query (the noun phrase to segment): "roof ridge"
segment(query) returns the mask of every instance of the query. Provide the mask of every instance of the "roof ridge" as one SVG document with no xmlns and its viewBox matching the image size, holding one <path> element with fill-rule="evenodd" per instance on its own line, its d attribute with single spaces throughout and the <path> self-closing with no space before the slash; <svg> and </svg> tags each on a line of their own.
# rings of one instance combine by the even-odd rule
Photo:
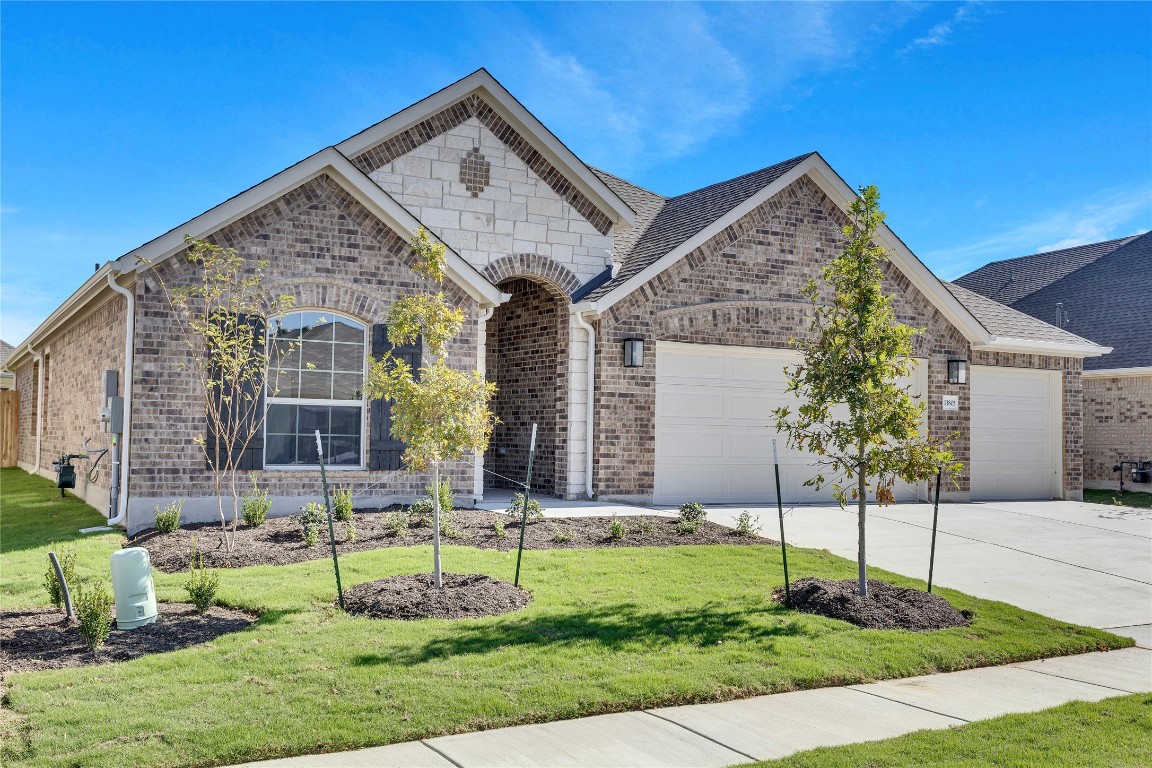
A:
<svg viewBox="0 0 1152 768">
<path fill-rule="evenodd" d="M 1042 256 L 1049 257 L 1069 252 L 1109 245 L 1115 243 L 1118 248 L 1148 233 L 1138 233 L 1133 235 L 1124 237 L 1090 243 L 1085 243 L 1075 246 L 1047 251 L 1039 251 L 1035 253 L 989 262 L 978 269 L 998 264 L 1006 264 Z"/>
<path fill-rule="evenodd" d="M 719 187 L 783 166 L 797 163 L 817 153 L 815 151 L 811 151 L 783 161 L 782 161 L 733 177 L 710 184 L 666 199 L 674 200 Z"/>
</svg>

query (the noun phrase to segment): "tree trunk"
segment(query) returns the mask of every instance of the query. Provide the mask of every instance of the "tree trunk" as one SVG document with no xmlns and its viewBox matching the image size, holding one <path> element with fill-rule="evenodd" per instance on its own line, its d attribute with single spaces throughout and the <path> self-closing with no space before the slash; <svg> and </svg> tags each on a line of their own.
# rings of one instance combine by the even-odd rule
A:
<svg viewBox="0 0 1152 768">
<path fill-rule="evenodd" d="M 433 546 L 434 550 L 434 585 L 437 590 L 442 589 L 442 580 L 440 546 L 440 514 L 439 481 L 439 462 L 434 462 L 433 488 L 434 516 Z"/>
<path fill-rule="evenodd" d="M 858 504 L 858 567 L 859 593 L 864 599 L 868 597 L 866 555 L 866 506 L 867 502 L 866 493 L 866 480 L 863 457 L 865 445 L 861 444 L 860 449 L 861 462 L 858 466 L 857 478 Z"/>
</svg>

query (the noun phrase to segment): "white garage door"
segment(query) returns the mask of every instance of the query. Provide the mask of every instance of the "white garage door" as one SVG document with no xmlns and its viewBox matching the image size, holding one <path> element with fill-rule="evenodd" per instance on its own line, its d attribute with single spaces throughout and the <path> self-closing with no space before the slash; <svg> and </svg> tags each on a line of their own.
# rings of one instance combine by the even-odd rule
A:
<svg viewBox="0 0 1152 768">
<path fill-rule="evenodd" d="M 1048 499 L 1061 497 L 1061 454 L 1059 445 L 1062 410 L 1060 372 L 973 365 L 971 375 L 971 467 L 972 499 L 977 500 L 1004 499 Z"/>
<path fill-rule="evenodd" d="M 833 503 L 830 485 L 818 492 L 802 484 L 816 473 L 811 456 L 789 449 L 785 441 L 773 428 L 772 410 L 785 404 L 795 409 L 796 401 L 786 393 L 784 368 L 800 359 L 795 351 L 659 342 L 656 346 L 656 457 L 654 502 L 675 505 L 687 501 L 719 503 L 776 503 L 771 442 L 776 437 L 781 467 L 781 488 L 785 503 Z M 924 393 L 927 385 L 923 365 L 916 372 L 914 392 Z M 896 488 L 897 497 L 905 501 L 917 498 L 916 487 Z"/>
</svg>

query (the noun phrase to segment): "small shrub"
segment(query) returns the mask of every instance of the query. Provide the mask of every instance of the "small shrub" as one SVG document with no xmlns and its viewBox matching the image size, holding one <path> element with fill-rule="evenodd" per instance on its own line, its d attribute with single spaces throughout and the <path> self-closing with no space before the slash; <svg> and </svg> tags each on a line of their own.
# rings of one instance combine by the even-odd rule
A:
<svg viewBox="0 0 1152 768">
<path fill-rule="evenodd" d="M 434 514 L 433 486 L 429 485 L 425 488 L 427 495 L 416 500 L 409 508 L 410 514 L 418 519 L 421 525 L 431 527 Z M 450 515 L 454 511 L 452 491 L 448 479 L 440 482 L 440 494 L 441 532 L 444 533 L 444 520 L 446 515 Z"/>
<path fill-rule="evenodd" d="M 55 569 L 49 560 L 44 580 L 44 585 L 50 600 L 55 607 L 63 608 L 63 592 L 57 578 Z M 66 583 L 70 585 L 76 585 L 75 575 L 76 557 L 75 552 L 70 550 L 62 550 L 58 556 L 62 572 Z"/>
<path fill-rule="evenodd" d="M 506 514 L 515 521 L 520 521 L 524 513 L 525 498 L 523 493 L 518 493 L 513 496 L 509 506 L 506 511 Z M 537 523 L 543 520 L 544 516 L 542 508 L 539 502 L 534 498 L 529 497 L 527 504 L 527 523 L 532 524 Z"/>
<path fill-rule="evenodd" d="M 457 527 L 457 518 L 454 510 L 445 511 L 442 509 L 440 515 L 440 534 L 449 538 L 456 539 L 465 538 L 465 534 Z"/>
<path fill-rule="evenodd" d="M 202 556 L 195 543 L 190 553 L 189 568 L 189 578 L 184 584 L 184 588 L 200 614 L 204 614 L 215 602 L 219 584 L 219 575 L 213 570 L 203 567 Z"/>
<path fill-rule="evenodd" d="M 617 519 L 616 515 L 614 512 L 609 529 L 610 537 L 614 539 L 620 539 L 624 538 L 626 531 L 624 523 Z"/>
<path fill-rule="evenodd" d="M 760 519 L 759 516 L 752 516 L 746 509 L 738 516 L 735 531 L 738 535 L 747 536 L 758 535 L 761 529 Z"/>
<path fill-rule="evenodd" d="M 357 537 L 355 518 L 351 517 L 346 522 L 346 530 L 345 541 L 350 542 L 355 541 Z"/>
<path fill-rule="evenodd" d="M 77 584 L 74 593 L 74 599 L 76 610 L 76 617 L 79 623 L 78 631 L 88 648 L 94 653 L 108 639 L 113 621 L 111 611 L 113 604 L 112 594 L 101 584 L 93 585 L 87 587 Z"/>
<path fill-rule="evenodd" d="M 183 500 L 178 500 L 169 503 L 163 510 L 158 504 L 155 508 L 155 520 L 154 525 L 157 531 L 161 533 L 172 533 L 180 527 L 180 522 Z"/>
<path fill-rule="evenodd" d="M 688 521 L 681 519 L 677 525 L 677 532 L 681 534 L 689 534 L 696 533 L 699 528 L 699 523 Z"/>
<path fill-rule="evenodd" d="M 551 541 L 555 543 L 566 543 L 571 541 L 571 535 L 564 531 L 552 527 L 551 532 L 552 532 Z"/>
<path fill-rule="evenodd" d="M 496 537 L 501 538 L 506 538 L 506 533 L 505 524 L 503 519 L 499 514 L 494 518 L 493 527 Z"/>
<path fill-rule="evenodd" d="M 249 474 L 253 485 L 252 491 L 242 496 L 241 516 L 245 524 L 252 528 L 257 528 L 265 522 L 271 506 L 270 496 L 267 491 L 259 488 L 256 483 L 256 473 Z"/>
<path fill-rule="evenodd" d="M 326 522 L 326 510 L 325 506 L 316 502 L 310 502 L 301 509 L 297 519 L 302 528 L 302 534 L 305 545 L 309 547 L 315 546 L 318 542 L 320 529 Z"/>
<path fill-rule="evenodd" d="M 409 508 L 409 514 L 421 525 L 431 527 L 434 508 L 433 501 L 427 497 L 423 497 L 413 502 Z"/>
<path fill-rule="evenodd" d="M 353 496 L 350 488 L 342 487 L 338 487 L 333 490 L 332 495 L 333 516 L 336 521 L 348 523 L 352 521 L 353 517 Z"/>
<path fill-rule="evenodd" d="M 445 479 L 440 481 L 439 492 L 440 504 L 441 512 L 450 512 L 454 510 L 453 502 L 454 498 L 449 479 Z M 430 498 L 433 493 L 433 489 L 430 485 L 426 490 Z"/>
<path fill-rule="evenodd" d="M 646 534 L 651 532 L 653 528 L 652 524 L 649 521 L 643 520 L 636 526 L 635 531 L 642 534 Z"/>
<path fill-rule="evenodd" d="M 386 528 L 390 530 L 395 537 L 402 538 L 406 536 L 409 528 L 409 516 L 401 512 L 393 512 L 386 515 L 384 519 L 384 524 Z"/>
<path fill-rule="evenodd" d="M 681 522 L 690 523 L 698 523 L 702 521 L 706 518 L 706 511 L 700 503 L 694 502 L 688 502 L 683 504 L 679 508 L 679 518 Z"/>
</svg>

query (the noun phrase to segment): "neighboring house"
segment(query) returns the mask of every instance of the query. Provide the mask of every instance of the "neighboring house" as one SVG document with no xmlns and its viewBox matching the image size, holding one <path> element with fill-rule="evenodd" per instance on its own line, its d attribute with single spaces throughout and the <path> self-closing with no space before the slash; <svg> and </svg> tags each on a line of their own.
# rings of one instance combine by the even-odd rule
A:
<svg viewBox="0 0 1152 768">
<path fill-rule="evenodd" d="M 54 456 L 98 432 L 99 380 L 105 368 L 126 373 L 125 511 L 131 531 L 150 524 L 155 504 L 181 497 L 190 516 L 208 515 L 213 507 L 201 447 L 207 429 L 197 396 L 179 367 L 185 354 L 155 273 L 170 284 L 189 279 L 183 235 L 204 238 L 269 262 L 269 290 L 294 295 L 297 310 L 278 321 L 283 333 L 300 334 L 307 359 L 280 376 L 280 392 L 267 398 L 268 424 L 243 460 L 273 495 L 274 513 L 286 513 L 319 496 L 319 473 L 307 445 L 320 427 L 338 460 L 329 477 L 352 488 L 360 506 L 407 500 L 422 492 L 428 479 L 400 469 L 400 446 L 388 435 L 388 404 L 357 399 L 368 356 L 385 352 L 383 320 L 392 301 L 419 288 L 410 270 L 409 239 L 421 224 L 448 246 L 448 295 L 468 316 L 462 333 L 449 350 L 452 365 L 480 368 L 500 387 L 493 408 L 501 421 L 483 458 L 459 462 L 449 471 L 456 494 L 469 498 L 524 476 L 531 425 L 539 426 L 533 483 L 542 494 L 651 502 L 748 502 L 773 500 L 770 410 L 785 402 L 784 366 L 798 359 L 788 340 L 807 333 L 809 309 L 801 289 L 843 245 L 842 227 L 855 192 L 814 152 L 689 193 L 666 198 L 586 165 L 483 69 L 335 146 L 325 149 L 99 269 L 19 347 L 12 360 L 23 392 L 21 463 L 44 474 Z M 917 371 L 910 384 L 928 403 L 927 429 L 950 439 L 964 470 L 948 498 L 1079 498 L 1082 487 L 1081 373 L 1084 360 L 1108 351 L 1082 338 L 944 285 L 885 227 L 878 240 L 892 253 L 886 281 L 900 319 L 926 330 L 916 338 Z M 830 501 L 832 491 L 805 488 L 812 459 L 780 444 L 785 502 Z M 968 363 L 966 381 L 949 383 L 949 361 Z M 109 497 L 106 485 L 79 489 L 99 507 Z M 899 489 L 905 500 L 925 496 L 924 487 Z M 625 344 L 643 356 L 625 364 Z"/>
<path fill-rule="evenodd" d="M 1111 354 L 1084 360 L 1084 431 L 1085 483 L 1090 487 L 1114 487 L 1119 479 L 1113 468 L 1121 461 L 1152 460 L 1152 231 L 1142 235 L 994 262 L 956 280 L 956 284 L 1031 316 L 1060 325 L 1064 329 L 1113 349 Z"/>
<path fill-rule="evenodd" d="M 11 345 L 0 339 L 0 391 L 15 389 L 15 376 L 7 367 L 7 361 L 14 349 Z"/>
</svg>

